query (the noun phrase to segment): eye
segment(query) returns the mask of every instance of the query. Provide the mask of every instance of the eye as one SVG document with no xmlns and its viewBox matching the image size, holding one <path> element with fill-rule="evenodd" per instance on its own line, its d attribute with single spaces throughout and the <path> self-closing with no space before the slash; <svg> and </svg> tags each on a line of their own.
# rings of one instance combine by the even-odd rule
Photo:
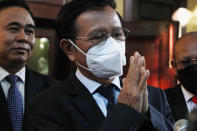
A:
<svg viewBox="0 0 197 131">
<path fill-rule="evenodd" d="M 187 64 L 191 63 L 191 60 L 189 59 L 185 60 L 182 60 L 178 63 Z"/>
<path fill-rule="evenodd" d="M 113 35 L 113 37 L 118 38 L 124 37 L 124 34 L 119 32 L 114 32 Z"/>
<path fill-rule="evenodd" d="M 96 33 L 94 35 L 90 36 L 88 40 L 92 42 L 92 43 L 96 45 L 97 44 L 101 44 L 105 41 L 107 37 L 105 33 L 103 32 L 100 32 Z"/>
<path fill-rule="evenodd" d="M 18 32 L 19 30 L 19 28 L 15 27 L 12 27 L 8 28 L 8 30 L 14 33 Z"/>
<path fill-rule="evenodd" d="M 112 35 L 112 37 L 116 39 L 117 40 L 125 40 L 125 38 L 124 33 L 119 31 L 120 32 L 114 32 Z"/>
<path fill-rule="evenodd" d="M 99 33 L 97 33 L 90 37 L 89 36 L 89 40 L 98 40 L 105 39 L 106 36 L 105 33 L 101 32 Z"/>
<path fill-rule="evenodd" d="M 34 29 L 26 29 L 25 32 L 27 35 L 31 35 L 34 34 L 35 30 L 34 32 Z"/>
</svg>

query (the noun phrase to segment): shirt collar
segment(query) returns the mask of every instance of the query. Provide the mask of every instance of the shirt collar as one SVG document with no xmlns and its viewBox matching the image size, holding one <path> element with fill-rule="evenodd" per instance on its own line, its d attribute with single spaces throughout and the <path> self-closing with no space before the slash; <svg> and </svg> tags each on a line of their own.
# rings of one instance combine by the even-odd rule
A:
<svg viewBox="0 0 197 131">
<path fill-rule="evenodd" d="M 77 69 L 76 74 L 76 76 L 84 86 L 88 89 L 91 94 L 95 92 L 98 87 L 101 86 L 101 83 L 99 83 L 88 78 L 82 74 L 79 70 L 80 69 Z M 120 81 L 119 77 L 115 77 L 115 79 L 110 83 L 112 83 L 117 86 L 119 90 L 121 90 Z"/>
<path fill-rule="evenodd" d="M 186 101 L 187 102 L 191 100 L 191 98 L 195 95 L 193 94 L 188 91 L 181 85 L 181 87 L 184 97 Z"/>
<path fill-rule="evenodd" d="M 16 75 L 24 82 L 25 82 L 25 75 L 26 69 L 24 66 L 22 69 L 15 74 Z M 10 74 L 4 69 L 0 66 L 0 81 L 1 81 L 8 75 Z"/>
</svg>

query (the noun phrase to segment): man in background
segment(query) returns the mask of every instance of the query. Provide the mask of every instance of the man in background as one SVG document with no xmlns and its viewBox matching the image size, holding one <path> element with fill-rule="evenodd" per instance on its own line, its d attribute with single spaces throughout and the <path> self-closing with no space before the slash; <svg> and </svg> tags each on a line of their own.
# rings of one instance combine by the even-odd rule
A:
<svg viewBox="0 0 197 131">
<path fill-rule="evenodd" d="M 58 34 L 61 40 L 60 45 L 61 48 L 71 61 L 75 63 L 77 67 L 77 71 L 71 74 L 64 82 L 64 86 L 51 88 L 49 90 L 35 98 L 30 105 L 29 110 L 29 130 L 34 131 L 94 131 L 99 130 L 102 126 L 102 130 L 120 131 L 133 130 L 152 130 L 165 131 L 172 130 L 172 123 L 171 119 L 170 108 L 168 104 L 163 91 L 155 88 L 146 86 L 147 80 L 149 76 L 149 70 L 146 69 L 144 57 L 137 52 L 130 59 L 130 65 L 127 76 L 122 84 L 120 77 L 123 73 L 123 67 L 126 63 L 125 54 L 126 39 L 129 31 L 124 28 L 120 17 L 115 10 L 116 5 L 114 0 L 73 0 L 70 2 L 63 6 L 58 15 Z"/>
<path fill-rule="evenodd" d="M 187 131 L 196 131 L 197 129 L 197 109 L 196 109 L 192 110 L 192 112 L 188 115 L 189 123 L 188 121 L 188 126 L 187 129 L 188 127 Z"/>
<path fill-rule="evenodd" d="M 23 127 L 26 122 L 25 120 L 27 105 L 33 96 L 37 95 L 42 91 L 55 84 L 55 81 L 45 76 L 32 71 L 25 67 L 32 54 L 35 44 L 35 23 L 31 12 L 27 4 L 22 0 L 1 0 L 0 3 L 0 102 L 0 130 L 5 131 L 22 131 Z"/>
<path fill-rule="evenodd" d="M 197 97 L 196 99 L 197 91 L 197 32 L 191 32 L 186 34 L 185 34 L 175 42 L 174 57 L 174 61 L 173 59 L 172 64 L 176 72 L 177 77 L 180 83 L 180 84 L 173 88 L 168 88 L 170 89 L 165 90 L 169 104 L 170 104 L 173 115 L 175 121 L 182 119 L 187 118 L 188 113 L 189 113 L 195 108 L 197 108 Z"/>
</svg>

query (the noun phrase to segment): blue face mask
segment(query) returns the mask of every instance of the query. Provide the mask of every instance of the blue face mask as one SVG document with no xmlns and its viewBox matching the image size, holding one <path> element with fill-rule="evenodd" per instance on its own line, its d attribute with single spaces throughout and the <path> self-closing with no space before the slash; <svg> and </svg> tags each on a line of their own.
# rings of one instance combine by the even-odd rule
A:
<svg viewBox="0 0 197 131">
<path fill-rule="evenodd" d="M 113 78 L 117 76 L 119 76 L 123 74 L 123 66 L 126 65 L 125 48 L 125 41 L 118 42 L 111 37 L 109 37 L 106 41 L 105 43 L 99 44 L 96 45 L 92 47 L 85 53 L 80 49 L 70 40 L 68 39 L 72 45 L 76 48 L 83 54 L 86 56 L 86 62 L 88 67 L 86 67 L 77 62 L 76 63 L 83 68 L 91 72 L 97 77 L 100 78 L 104 78 L 108 79 L 109 78 Z"/>
</svg>

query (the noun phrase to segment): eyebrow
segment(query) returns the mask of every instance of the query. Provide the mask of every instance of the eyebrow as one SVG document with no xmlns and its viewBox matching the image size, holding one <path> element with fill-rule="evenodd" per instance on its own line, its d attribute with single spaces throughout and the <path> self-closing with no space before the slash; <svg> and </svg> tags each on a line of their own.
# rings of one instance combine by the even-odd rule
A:
<svg viewBox="0 0 197 131">
<path fill-rule="evenodd" d="M 99 28 L 101 29 L 97 29 L 93 30 L 90 34 L 87 35 L 90 36 L 91 36 L 95 34 L 96 33 L 105 32 L 105 29 Z M 116 31 L 122 29 L 122 27 L 121 27 L 117 26 L 119 27 L 115 27 L 111 30 L 113 31 Z"/>
<path fill-rule="evenodd" d="M 23 25 L 18 22 L 12 22 L 10 23 L 5 27 L 14 26 L 23 27 L 21 26 Z M 32 24 L 31 24 L 26 24 L 25 27 L 34 28 L 35 30 L 36 26 Z"/>
<path fill-rule="evenodd" d="M 98 29 L 94 30 L 87 35 L 90 36 L 97 34 L 96 33 L 104 32 L 104 30 L 102 29 Z"/>
<path fill-rule="evenodd" d="M 178 58 L 182 61 L 183 60 L 188 60 L 193 59 L 189 56 L 185 56 Z"/>
</svg>

